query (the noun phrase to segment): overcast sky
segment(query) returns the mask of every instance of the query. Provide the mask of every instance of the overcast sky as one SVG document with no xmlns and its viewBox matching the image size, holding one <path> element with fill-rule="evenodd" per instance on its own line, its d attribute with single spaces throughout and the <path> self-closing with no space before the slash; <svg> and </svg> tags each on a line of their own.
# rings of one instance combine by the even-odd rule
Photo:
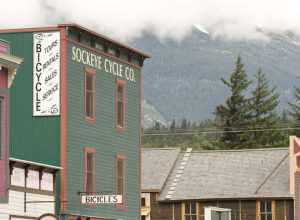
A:
<svg viewBox="0 0 300 220">
<path fill-rule="evenodd" d="M 139 37 L 145 32 L 150 32 L 162 38 L 169 37 L 178 40 L 189 34 L 194 24 L 200 25 L 207 30 L 214 36 L 222 36 L 231 39 L 249 39 L 266 38 L 257 29 L 279 33 L 287 31 L 292 31 L 300 35 L 300 0 L 0 0 L 1 9 L 0 24 L 0 28 L 28 27 L 34 26 L 73 22 L 83 25 L 110 36 L 123 41 L 127 41 Z"/>
</svg>

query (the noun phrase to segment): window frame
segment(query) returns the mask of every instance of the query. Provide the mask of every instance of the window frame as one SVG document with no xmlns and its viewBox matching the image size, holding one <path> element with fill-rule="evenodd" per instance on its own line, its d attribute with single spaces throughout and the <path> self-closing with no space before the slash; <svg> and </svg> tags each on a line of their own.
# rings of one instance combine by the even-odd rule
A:
<svg viewBox="0 0 300 220">
<path fill-rule="evenodd" d="M 192 218 L 194 215 L 196 220 L 197 216 L 197 202 L 189 201 L 191 202 L 185 202 L 184 205 L 185 206 L 184 209 L 184 220 L 188 219 L 187 218 L 188 216 L 189 220 L 192 220 Z M 192 204 L 196 205 L 195 206 L 195 213 L 192 213 Z M 189 205 L 189 209 L 188 211 L 190 212 L 187 212 L 186 207 L 187 203 Z"/>
<path fill-rule="evenodd" d="M 273 218 L 273 207 L 272 200 L 263 200 L 259 202 L 260 207 L 259 209 L 260 211 L 259 216 L 261 220 L 268 220 L 272 220 Z M 270 210 L 267 209 L 267 203 L 270 203 Z M 263 204 L 264 204 L 265 210 L 263 210 L 261 209 L 262 205 Z M 268 215 L 270 215 L 270 219 L 268 217 Z"/>
<path fill-rule="evenodd" d="M 83 188 L 83 192 L 88 193 L 94 193 L 96 188 L 96 148 L 92 147 L 85 146 L 83 150 L 84 152 L 83 168 L 84 184 Z M 92 164 L 93 168 L 92 177 L 93 177 L 92 182 L 92 190 L 88 191 L 87 188 L 87 180 L 88 176 L 87 165 L 87 155 L 91 153 L 93 156 L 93 160 Z"/>
<path fill-rule="evenodd" d="M 125 156 L 121 154 L 117 154 L 116 157 L 115 165 L 116 173 L 115 179 L 116 183 L 116 195 L 118 195 L 118 187 L 119 179 L 118 162 L 121 161 L 122 161 L 122 168 L 123 173 L 122 184 L 122 203 L 120 204 L 116 204 L 116 207 L 119 208 L 123 209 L 125 208 L 125 204 L 126 186 L 126 156 Z"/>
<path fill-rule="evenodd" d="M 116 80 L 115 97 L 115 120 L 116 128 L 118 132 L 122 132 L 125 131 L 126 127 L 126 91 L 126 81 L 124 80 Z M 122 111 L 122 125 L 119 125 L 119 111 L 118 104 L 119 98 L 118 89 L 120 85 L 122 88 L 122 104 L 123 102 Z"/>
<path fill-rule="evenodd" d="M 96 120 L 96 70 L 91 68 L 85 68 L 84 71 L 84 116 L 86 121 L 92 123 L 94 123 Z M 87 76 L 92 76 L 92 80 L 93 88 L 91 92 L 92 92 L 92 101 L 93 99 L 92 107 L 93 116 L 88 116 L 87 107 Z"/>
</svg>

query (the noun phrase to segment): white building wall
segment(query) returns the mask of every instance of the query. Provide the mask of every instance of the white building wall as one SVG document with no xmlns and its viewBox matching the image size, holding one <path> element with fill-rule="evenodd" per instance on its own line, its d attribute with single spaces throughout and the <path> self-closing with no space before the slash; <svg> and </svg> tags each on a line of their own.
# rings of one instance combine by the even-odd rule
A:
<svg viewBox="0 0 300 220">
<path fill-rule="evenodd" d="M 25 206 L 25 193 L 11 190 L 9 192 L 9 204 L 0 204 L 0 219 L 3 220 L 7 220 L 9 219 L 9 215 L 24 216 L 33 217 L 38 217 L 46 213 L 50 213 L 54 214 L 55 212 L 55 203 L 51 201 L 55 201 L 55 197 L 53 196 L 37 194 L 30 193 L 26 193 L 26 201 L 50 201 L 49 203 L 27 203 L 26 208 L 26 212 L 24 212 Z"/>
<path fill-rule="evenodd" d="M 26 200 L 28 203 L 26 203 L 26 213 L 25 210 L 25 192 L 19 190 L 25 189 L 25 173 L 24 169 L 14 167 L 11 177 L 11 188 L 8 193 L 9 204 L 0 204 L 0 220 L 9 220 L 9 216 L 19 216 L 34 217 L 38 217 L 46 213 L 55 213 L 55 199 L 54 195 L 46 195 L 42 193 L 32 193 L 26 192 Z M 26 180 L 28 189 L 42 190 L 51 191 L 53 192 L 54 188 L 53 175 L 52 173 L 43 173 L 41 183 L 39 183 L 39 171 L 29 170 L 28 175 Z M 14 217 L 10 220 L 24 220 L 20 217 Z M 15 190 L 14 186 L 16 186 L 20 189 Z M 30 202 L 35 202 L 31 204 Z M 31 220 L 27 218 L 26 220 Z"/>
</svg>

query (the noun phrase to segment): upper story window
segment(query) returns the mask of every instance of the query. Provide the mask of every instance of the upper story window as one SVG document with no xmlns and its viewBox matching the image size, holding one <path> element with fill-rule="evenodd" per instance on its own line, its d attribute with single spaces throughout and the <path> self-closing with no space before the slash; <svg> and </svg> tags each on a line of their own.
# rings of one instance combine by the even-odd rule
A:
<svg viewBox="0 0 300 220">
<path fill-rule="evenodd" d="M 185 204 L 185 220 L 196 220 L 196 202 L 188 202 L 186 203 Z"/>
<path fill-rule="evenodd" d="M 125 169 L 124 162 L 125 158 L 122 156 L 118 155 L 116 159 L 116 167 L 117 165 L 116 173 L 116 179 L 117 183 L 116 190 L 117 195 L 122 195 L 122 199 L 123 203 L 122 202 L 121 207 L 124 206 L 124 198 L 125 192 L 124 194 L 125 188 L 124 190 L 125 184 Z"/>
<path fill-rule="evenodd" d="M 85 147 L 84 150 L 84 191 L 87 193 L 91 192 L 95 192 L 95 180 L 96 176 L 95 163 L 95 156 L 96 152 L 95 148 Z"/>
<path fill-rule="evenodd" d="M 91 69 L 86 69 L 85 72 L 85 84 L 84 88 L 85 92 L 84 91 L 85 101 L 85 115 L 86 119 L 94 121 L 96 117 L 95 113 L 96 109 L 96 102 L 95 104 L 96 98 L 96 85 L 95 83 L 96 71 Z"/>
<path fill-rule="evenodd" d="M 272 220 L 272 201 L 261 201 L 260 204 L 260 214 L 261 220 Z"/>
<path fill-rule="evenodd" d="M 117 129 L 121 130 L 125 128 L 125 81 L 119 80 L 117 80 L 116 87 L 116 117 Z"/>
</svg>

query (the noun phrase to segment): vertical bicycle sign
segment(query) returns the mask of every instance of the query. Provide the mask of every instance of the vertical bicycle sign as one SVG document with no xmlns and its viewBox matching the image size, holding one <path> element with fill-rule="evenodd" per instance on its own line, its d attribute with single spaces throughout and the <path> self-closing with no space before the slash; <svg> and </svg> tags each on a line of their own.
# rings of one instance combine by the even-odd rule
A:
<svg viewBox="0 0 300 220">
<path fill-rule="evenodd" d="M 60 114 L 60 32 L 41 32 L 39 33 L 34 33 L 33 36 L 33 116 L 56 116 Z"/>
</svg>

